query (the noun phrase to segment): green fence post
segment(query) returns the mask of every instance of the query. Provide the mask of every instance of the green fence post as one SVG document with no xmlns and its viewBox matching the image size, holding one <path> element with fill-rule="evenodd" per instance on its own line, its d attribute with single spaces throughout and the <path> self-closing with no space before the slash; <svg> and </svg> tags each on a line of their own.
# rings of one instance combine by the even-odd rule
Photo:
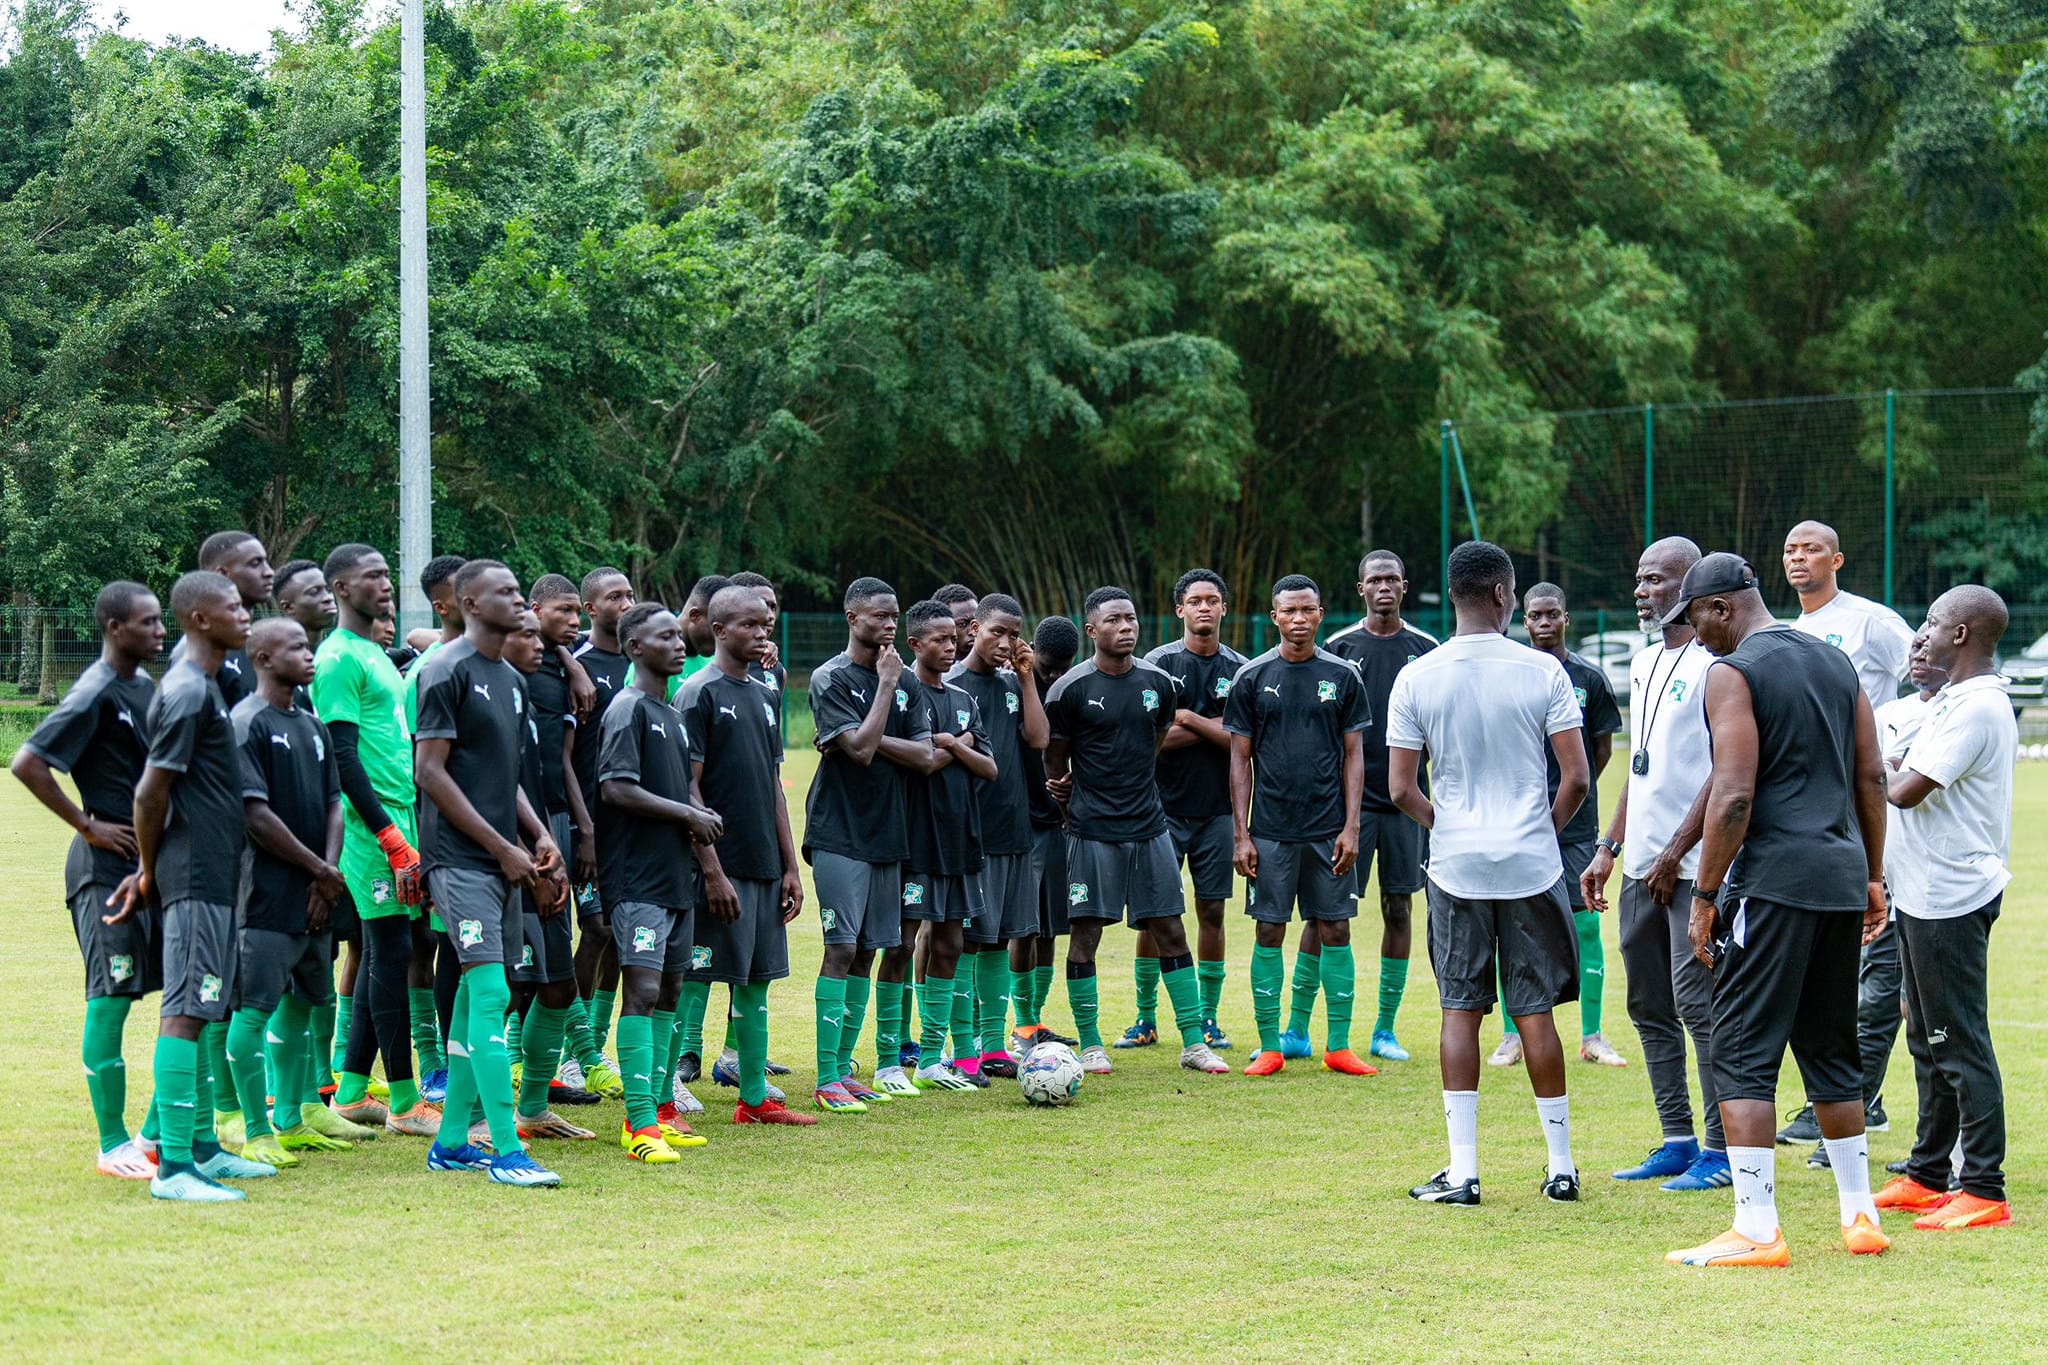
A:
<svg viewBox="0 0 2048 1365">
<path fill-rule="evenodd" d="M 1885 471 L 1883 598 L 1886 607 L 1892 607 L 1894 597 L 1894 525 L 1895 503 L 1895 390 L 1888 388 L 1885 392 L 1884 425 L 1884 467 Z"/>
<path fill-rule="evenodd" d="M 1644 406 L 1644 543 L 1646 547 L 1654 542 L 1654 406 L 1646 402 Z"/>
<path fill-rule="evenodd" d="M 1450 452 L 1452 437 L 1452 421 L 1444 419 L 1440 426 L 1440 599 L 1439 632 L 1441 638 L 1449 639 L 1451 632 L 1451 606 L 1448 588 L 1448 561 L 1451 548 L 1450 534 Z"/>
</svg>

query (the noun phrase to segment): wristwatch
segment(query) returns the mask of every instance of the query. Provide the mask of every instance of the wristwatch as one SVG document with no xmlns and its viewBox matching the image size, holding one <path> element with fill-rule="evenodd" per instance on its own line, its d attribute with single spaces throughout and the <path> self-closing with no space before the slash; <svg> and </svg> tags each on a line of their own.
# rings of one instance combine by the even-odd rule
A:
<svg viewBox="0 0 2048 1365">
<path fill-rule="evenodd" d="M 1608 852 L 1611 856 L 1620 857 L 1623 851 L 1623 844 L 1609 837 L 1602 836 L 1596 840 L 1596 846 Z"/>
<path fill-rule="evenodd" d="M 1693 893 L 1693 899 L 1706 902 L 1710 904 L 1718 905 L 1719 888 L 1704 891 L 1695 886 Z"/>
</svg>

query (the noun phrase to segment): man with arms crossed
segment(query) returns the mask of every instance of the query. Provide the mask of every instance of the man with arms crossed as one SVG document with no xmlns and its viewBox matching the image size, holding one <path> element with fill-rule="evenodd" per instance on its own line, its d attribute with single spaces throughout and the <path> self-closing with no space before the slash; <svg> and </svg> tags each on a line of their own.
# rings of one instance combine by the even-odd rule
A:
<svg viewBox="0 0 2048 1365">
<path fill-rule="evenodd" d="M 1551 1011 L 1578 994 L 1577 946 L 1556 838 L 1585 798 L 1589 783 L 1580 712 L 1564 669 L 1554 658 L 1504 638 L 1515 608 L 1515 572 L 1505 550 L 1479 540 L 1454 549 L 1447 568 L 1457 633 L 1397 677 L 1388 705 L 1389 789 L 1395 804 L 1430 831 L 1428 945 L 1444 1011 L 1439 1046 L 1451 1164 L 1409 1193 L 1420 1201 L 1470 1206 L 1480 1203 L 1476 1136 L 1480 1020 L 1494 1007 L 1498 978 L 1503 1009 L 1517 1022 L 1549 1160 L 1541 1192 L 1554 1202 L 1576 1202 L 1581 1189 L 1571 1150 L 1564 1058 Z M 1546 803 L 1545 745 L 1555 756 L 1561 778 L 1554 798 Z M 1420 791 L 1418 773 L 1425 750 L 1430 760 L 1435 799 Z"/>
</svg>

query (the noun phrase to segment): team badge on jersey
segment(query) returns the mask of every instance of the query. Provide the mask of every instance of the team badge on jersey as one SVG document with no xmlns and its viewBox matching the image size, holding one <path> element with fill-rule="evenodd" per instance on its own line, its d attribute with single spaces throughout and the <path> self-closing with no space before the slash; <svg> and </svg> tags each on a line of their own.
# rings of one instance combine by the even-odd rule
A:
<svg viewBox="0 0 2048 1365">
<path fill-rule="evenodd" d="M 480 921 L 472 919 L 465 919 L 458 922 L 458 940 L 462 946 L 473 948 L 481 945 L 483 938 L 483 928 Z"/>
<path fill-rule="evenodd" d="M 1833 647 L 1840 648 L 1843 646 L 1843 641 L 1844 637 L 1838 633 L 1828 633 L 1825 637 L 1826 642 Z"/>
<path fill-rule="evenodd" d="M 1669 698 L 1675 702 L 1683 702 L 1687 693 L 1688 685 L 1687 680 L 1681 679 L 1674 679 L 1669 690 Z"/>
<path fill-rule="evenodd" d="M 221 999 L 223 983 L 220 977 L 210 973 L 203 976 L 200 987 L 199 998 L 202 1003 L 217 1003 Z"/>
<path fill-rule="evenodd" d="M 1142 694 L 1142 701 L 1144 708 L 1148 711 L 1154 711 L 1158 710 L 1159 698 L 1157 691 L 1152 689 L 1145 689 Z"/>
<path fill-rule="evenodd" d="M 1005 697 L 1007 712 L 1011 714 L 1018 714 L 1020 707 L 1020 703 L 1017 694 L 1006 692 Z"/>
<path fill-rule="evenodd" d="M 633 936 L 633 951 L 643 953 L 652 951 L 655 946 L 657 937 L 655 929 L 650 926 L 639 926 L 634 929 Z"/>
<path fill-rule="evenodd" d="M 131 955 L 121 954 L 109 955 L 108 963 L 110 976 L 114 982 L 125 982 L 134 976 L 134 960 Z"/>
<path fill-rule="evenodd" d="M 1579 707 L 1583 711 L 1586 705 L 1588 696 L 1587 689 L 1583 687 L 1573 687 L 1573 694 L 1576 702 Z"/>
<path fill-rule="evenodd" d="M 1070 906 L 1087 903 L 1089 899 L 1089 889 L 1086 883 L 1069 883 L 1068 896 Z"/>
<path fill-rule="evenodd" d="M 906 711 L 908 700 L 907 691 L 898 688 L 895 692 L 895 706 L 898 711 Z"/>
<path fill-rule="evenodd" d="M 1320 680 L 1317 684 L 1317 695 L 1319 703 L 1334 701 L 1337 696 L 1336 684 L 1329 680 Z"/>
<path fill-rule="evenodd" d="M 1232 679 L 1225 676 L 1217 678 L 1214 688 L 1214 695 L 1218 698 L 1227 698 L 1231 691 Z"/>
<path fill-rule="evenodd" d="M 390 901 L 392 894 L 391 883 L 385 879 L 374 879 L 371 886 L 371 898 L 374 904 L 383 904 Z"/>
<path fill-rule="evenodd" d="M 777 719 L 776 712 L 773 705 L 764 701 L 762 707 L 767 722 L 772 726 L 776 724 Z"/>
<path fill-rule="evenodd" d="M 519 964 L 520 968 L 528 968 L 534 966 L 534 956 L 532 946 L 528 944 L 523 944 Z"/>
<path fill-rule="evenodd" d="M 819 911 L 821 926 L 824 931 L 829 932 L 835 928 L 837 919 L 836 910 L 830 907 L 821 907 Z"/>
<path fill-rule="evenodd" d="M 905 882 L 902 891 L 902 903 L 907 906 L 924 904 L 925 898 L 924 887 L 921 882 Z"/>
<path fill-rule="evenodd" d="M 696 970 L 707 970 L 712 966 L 713 950 L 707 946 L 693 946 L 691 956 L 691 969 Z"/>
</svg>

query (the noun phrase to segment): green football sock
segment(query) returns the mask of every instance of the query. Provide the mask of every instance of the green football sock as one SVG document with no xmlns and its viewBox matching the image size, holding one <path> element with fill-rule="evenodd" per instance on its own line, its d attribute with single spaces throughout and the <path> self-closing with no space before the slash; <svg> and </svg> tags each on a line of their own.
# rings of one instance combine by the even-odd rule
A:
<svg viewBox="0 0 2048 1365">
<path fill-rule="evenodd" d="M 765 1066 L 768 1048 L 767 986 L 764 982 L 733 986 L 733 1010 L 732 1021 L 740 1082 L 740 1101 L 750 1107 L 759 1105 L 767 1099 Z"/>
<path fill-rule="evenodd" d="M 926 979 L 916 985 L 921 1032 L 920 1039 L 920 1066 L 937 1065 L 943 1053 L 955 995 L 955 985 L 953 977 L 941 978 L 928 971 Z"/>
<path fill-rule="evenodd" d="M 495 1152 L 499 1157 L 524 1150 L 516 1128 L 515 1098 L 511 1077 L 506 1024 L 511 998 L 502 963 L 486 963 L 464 971 L 471 988 L 469 1046 L 479 1105 L 488 1124 Z"/>
<path fill-rule="evenodd" d="M 418 1087 L 417 1078 L 408 1077 L 403 1079 L 389 1081 L 387 1107 L 392 1114 L 407 1114 L 420 1103 L 421 1097 Z"/>
<path fill-rule="evenodd" d="M 336 1073 L 342 1072 L 352 1026 L 352 998 L 346 995 L 337 995 L 334 1010 L 331 1050 L 328 1054 L 330 1071 Z"/>
<path fill-rule="evenodd" d="M 155 1093 L 153 1092 L 145 1108 L 144 1119 L 139 1131 L 141 1137 L 151 1142 L 161 1142 L 161 1117 L 158 1112 Z"/>
<path fill-rule="evenodd" d="M 1378 1012 L 1374 1026 L 1375 1032 L 1393 1033 L 1396 1017 L 1404 996 L 1409 964 L 1408 959 L 1381 956 L 1378 994 Z"/>
<path fill-rule="evenodd" d="M 1032 1004 L 1032 1012 L 1034 1020 L 1043 1023 L 1044 1009 L 1049 999 L 1055 975 L 1054 965 L 1046 964 L 1033 967 Z"/>
<path fill-rule="evenodd" d="M 228 1104 L 230 1109 L 213 1111 L 223 1114 L 234 1112 L 235 1092 L 227 1052 L 228 1022 L 206 1022 L 201 1035 L 201 1061 L 206 1070 L 206 1080 L 210 1082 L 215 1104 Z"/>
<path fill-rule="evenodd" d="M 1602 1025 L 1604 985 L 1604 949 L 1602 945 L 1600 915 L 1591 911 L 1574 911 L 1573 916 L 1578 941 L 1580 962 L 1580 1006 L 1582 1035 L 1600 1034 Z"/>
<path fill-rule="evenodd" d="M 338 1005 L 309 1006 L 304 1030 L 311 1035 L 306 1044 L 309 1056 L 315 1058 L 326 1058 L 332 1056 L 334 1049 L 334 1038 L 338 1025 Z"/>
<path fill-rule="evenodd" d="M 1508 1014 L 1504 1004 L 1505 1000 L 1504 979 L 1497 964 L 1496 973 L 1497 997 L 1502 1003 L 1501 1013 L 1504 1037 L 1518 1037 L 1518 1030 L 1512 1017 Z"/>
<path fill-rule="evenodd" d="M 371 1077 L 365 1074 L 343 1071 L 339 1076 L 335 1098 L 336 1107 L 343 1107 L 358 1103 L 366 1097 Z"/>
<path fill-rule="evenodd" d="M 1035 998 L 1033 970 L 1028 969 L 1023 971 L 1011 970 L 1010 975 L 1010 988 L 1018 1029 L 1022 1030 L 1038 1025 L 1039 1021 Z"/>
<path fill-rule="evenodd" d="M 846 980 L 845 1003 L 837 1060 L 837 1068 L 833 1080 L 851 1075 L 854 1054 L 866 1019 L 873 984 L 869 978 L 862 976 L 849 976 Z M 736 1010 L 740 1009 L 739 999 L 736 994 L 734 1005 Z M 765 1039 L 765 1021 L 763 1027 Z"/>
<path fill-rule="evenodd" d="M 529 1118 L 536 1117 L 547 1110 L 551 1083 L 558 1071 L 569 1013 L 566 1008 L 546 1006 L 536 999 L 530 1007 L 522 1044 L 522 1075 L 518 1100 L 518 1113 Z"/>
<path fill-rule="evenodd" d="M 421 1075 L 442 1069 L 452 1069 L 442 1042 L 432 989 L 407 988 L 410 1031 Z M 457 1031 L 461 1014 L 451 1015 L 451 1032 Z"/>
<path fill-rule="evenodd" d="M 975 989 L 977 1010 L 976 1027 L 983 1053 L 1002 1051 L 1006 1046 L 1010 977 L 1006 956 L 1000 948 L 992 947 L 977 956 Z"/>
<path fill-rule="evenodd" d="M 518 1010 L 508 1010 L 503 1037 L 509 1062 L 515 1058 L 519 1059 L 523 1068 L 523 1041 L 524 1017 Z"/>
<path fill-rule="evenodd" d="M 1134 972 L 1137 1018 L 1143 1021 L 1156 1021 L 1157 1013 L 1158 989 L 1161 978 L 1159 958 L 1140 956 L 1134 959 Z"/>
<path fill-rule="evenodd" d="M 1297 951 L 1294 962 L 1287 1027 L 1288 1031 L 1306 1035 L 1310 1025 L 1320 981 L 1321 968 L 1318 956 Z"/>
<path fill-rule="evenodd" d="M 474 1120 L 477 1098 L 475 1076 L 470 1063 L 468 1043 L 471 995 L 469 975 L 466 971 L 461 977 L 452 1009 L 450 1033 L 447 1040 L 446 1066 L 448 1081 L 442 1116 L 435 1142 L 447 1150 L 467 1145 L 469 1129 Z"/>
<path fill-rule="evenodd" d="M 1326 1004 L 1328 1036 L 1327 1051 L 1342 1051 L 1350 1048 L 1350 1034 L 1355 998 L 1355 957 L 1350 945 L 1333 945 L 1325 943 L 1321 953 L 1321 983 Z"/>
<path fill-rule="evenodd" d="M 165 1163 L 192 1163 L 193 1157 L 200 1048 L 196 1041 L 180 1039 L 160 1034 L 155 1047 L 153 1067 L 156 1089 L 154 1104 L 157 1111 L 160 1135 L 160 1158 Z"/>
<path fill-rule="evenodd" d="M 708 1006 L 711 983 L 707 981 L 686 980 L 682 986 L 675 1010 L 681 1034 L 680 1053 L 694 1053 L 703 1056 L 703 1028 Z"/>
<path fill-rule="evenodd" d="M 1285 973 L 1284 950 L 1277 946 L 1254 945 L 1251 966 L 1251 979 L 1254 1021 L 1258 1031 L 1261 1052 L 1280 1052 L 1280 1002 Z"/>
<path fill-rule="evenodd" d="M 954 1057 L 958 1060 L 977 1058 L 980 1050 L 975 1031 L 975 982 L 979 953 L 971 955 L 963 954 L 955 971 L 951 1018 Z"/>
<path fill-rule="evenodd" d="M 125 1120 L 126 1076 L 122 1044 L 126 1020 L 133 1003 L 133 996 L 104 996 L 87 1000 L 81 1050 L 88 1091 L 97 1126 L 101 1153 L 112 1151 L 130 1139 Z"/>
<path fill-rule="evenodd" d="M 245 1137 L 252 1138 L 268 1135 L 271 1131 L 264 1076 L 264 1041 L 270 1013 L 252 1008 L 242 1008 L 233 1014 L 229 1027 L 226 1050 L 234 1092 L 243 1114 Z"/>
<path fill-rule="evenodd" d="M 1202 960 L 1196 966 L 1200 989 L 1201 1008 L 1205 1020 L 1214 1020 L 1219 1017 L 1220 1003 L 1227 973 L 1227 963 L 1221 960 L 1215 961 Z"/>
<path fill-rule="evenodd" d="M 202 1042 L 194 1082 L 195 1099 L 192 1124 L 192 1148 L 196 1159 L 205 1160 L 219 1150 L 214 1115 L 214 1085 L 206 1066 Z"/>
<path fill-rule="evenodd" d="M 900 1065 L 904 1031 L 905 1000 L 907 988 L 905 983 L 876 980 L 872 987 L 875 1021 L 876 1070 Z"/>
<path fill-rule="evenodd" d="M 578 996 L 573 999 L 569 1009 L 569 1020 L 566 1033 L 566 1045 L 570 1053 L 587 1074 L 605 1062 L 601 1052 L 597 1047 L 590 1023 L 589 1004 Z"/>
<path fill-rule="evenodd" d="M 1067 989 L 1075 1023 L 1077 1041 L 1083 1049 L 1102 1046 L 1102 1037 L 1099 1028 L 1098 982 L 1094 963 L 1088 963 L 1083 970 L 1072 964 L 1068 965 Z M 1076 975 L 1077 970 L 1082 970 L 1084 974 Z"/>
<path fill-rule="evenodd" d="M 616 1002 L 616 990 L 595 990 L 589 1002 L 591 1029 L 595 1046 L 599 1052 L 603 1053 L 613 1022 L 613 1013 Z"/>
<path fill-rule="evenodd" d="M 625 1090 L 626 1121 L 629 1128 L 638 1131 L 655 1125 L 657 1106 L 651 1086 L 653 1067 L 653 1024 L 650 1016 L 628 1014 L 619 1018 L 617 1030 L 620 1069 Z"/>
<path fill-rule="evenodd" d="M 816 1032 L 815 1059 L 817 1074 L 816 1086 L 821 1088 L 836 1081 L 847 991 L 847 979 L 820 975 L 814 983 L 814 1011 Z"/>
<path fill-rule="evenodd" d="M 1173 1010 L 1175 1024 L 1181 1036 L 1183 1048 L 1203 1043 L 1203 1016 L 1199 981 L 1194 967 L 1189 965 L 1163 973 L 1161 980 L 1165 987 Z"/>
<path fill-rule="evenodd" d="M 674 1012 L 657 1009 L 650 1016 L 650 1061 L 649 1082 L 650 1092 L 657 1109 L 671 1101 L 673 1093 L 671 1071 L 677 1056 L 676 1045 L 679 1032 Z"/>
</svg>

